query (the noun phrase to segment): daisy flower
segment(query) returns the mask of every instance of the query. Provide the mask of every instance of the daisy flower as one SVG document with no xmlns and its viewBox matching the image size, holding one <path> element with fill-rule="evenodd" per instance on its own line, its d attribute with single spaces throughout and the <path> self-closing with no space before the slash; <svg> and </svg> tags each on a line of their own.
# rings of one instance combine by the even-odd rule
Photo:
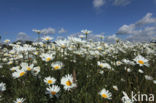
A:
<svg viewBox="0 0 156 103">
<path fill-rule="evenodd" d="M 54 58 L 53 54 L 44 54 L 46 53 L 40 55 L 42 56 L 40 56 L 42 59 L 44 61 L 48 62 L 54 59 Z"/>
<path fill-rule="evenodd" d="M 52 63 L 51 65 L 54 70 L 57 70 L 62 69 L 63 65 L 63 63 L 59 61 Z"/>
<path fill-rule="evenodd" d="M 22 70 L 23 69 L 26 71 L 31 71 L 33 69 L 34 65 L 35 64 L 28 65 L 28 63 L 21 63 Z"/>
<path fill-rule="evenodd" d="M 144 56 L 138 55 L 134 60 L 135 62 L 141 66 L 145 66 L 143 65 L 148 66 L 149 66 L 148 61 L 148 60 L 143 57 Z"/>
<path fill-rule="evenodd" d="M 46 93 L 49 94 L 50 97 L 52 98 L 54 96 L 58 97 L 58 93 L 60 92 L 60 87 L 56 85 L 53 85 L 47 88 L 46 89 Z"/>
<path fill-rule="evenodd" d="M 0 92 L 2 92 L 6 90 L 6 84 L 2 82 L 0 84 Z"/>
<path fill-rule="evenodd" d="M 12 76 L 15 78 L 18 78 L 24 76 L 26 73 L 26 71 L 22 69 L 20 70 L 18 70 L 13 73 L 12 72 Z"/>
<path fill-rule="evenodd" d="M 107 90 L 105 88 L 103 89 L 99 92 L 99 96 L 100 94 L 102 98 L 108 99 L 112 99 L 111 96 L 112 98 L 112 93 Z"/>
<path fill-rule="evenodd" d="M 23 98 L 18 98 L 13 102 L 16 103 L 24 103 L 25 99 Z"/>
<path fill-rule="evenodd" d="M 9 43 L 10 41 L 11 40 L 8 39 L 4 40 L 4 43 Z"/>
<path fill-rule="evenodd" d="M 85 38 L 85 36 L 83 35 L 79 35 L 80 38 Z"/>
<path fill-rule="evenodd" d="M 61 82 L 62 85 L 64 85 L 64 89 L 67 90 L 69 90 L 75 87 L 76 87 L 76 83 L 73 82 L 73 76 L 68 74 L 69 75 L 64 75 L 66 76 L 62 77 Z"/>
<path fill-rule="evenodd" d="M 53 39 L 52 37 L 48 36 L 44 37 L 41 39 L 44 41 L 49 41 Z"/>
<path fill-rule="evenodd" d="M 143 72 L 144 74 L 144 71 L 140 69 L 137 71 L 142 74 Z"/>
<path fill-rule="evenodd" d="M 119 66 L 123 63 L 121 61 L 117 61 L 116 64 L 118 66 Z"/>
<path fill-rule="evenodd" d="M 117 91 L 118 91 L 118 87 L 115 85 L 113 85 L 113 89 Z"/>
<path fill-rule="evenodd" d="M 103 63 L 98 61 L 97 64 L 99 67 L 104 68 L 111 69 L 111 66 L 107 63 Z"/>
<path fill-rule="evenodd" d="M 153 80 L 153 83 L 156 84 L 156 80 Z"/>
<path fill-rule="evenodd" d="M 85 29 L 86 30 L 81 30 L 82 33 L 86 35 L 91 33 L 92 31 Z"/>
<path fill-rule="evenodd" d="M 145 79 L 148 80 L 153 80 L 153 77 L 148 75 L 145 75 Z"/>
<path fill-rule="evenodd" d="M 41 32 L 41 30 L 33 29 L 32 31 L 38 34 L 42 33 Z"/>
<path fill-rule="evenodd" d="M 55 84 L 56 80 L 55 78 L 48 76 L 50 77 L 46 77 L 44 80 L 45 83 L 49 85 L 54 84 Z"/>
<path fill-rule="evenodd" d="M 14 71 L 19 70 L 20 66 L 15 66 L 17 67 L 13 67 L 9 70 Z"/>
<path fill-rule="evenodd" d="M 124 68 L 127 72 L 131 72 L 131 69 L 126 67 Z"/>
<path fill-rule="evenodd" d="M 35 76 L 37 76 L 40 71 L 40 67 L 34 67 L 31 72 L 33 72 L 31 73 Z"/>
</svg>

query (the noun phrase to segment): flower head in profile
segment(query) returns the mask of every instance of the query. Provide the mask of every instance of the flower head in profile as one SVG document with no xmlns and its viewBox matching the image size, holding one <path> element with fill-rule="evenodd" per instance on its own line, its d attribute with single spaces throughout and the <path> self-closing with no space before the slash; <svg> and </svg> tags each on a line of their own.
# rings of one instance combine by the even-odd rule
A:
<svg viewBox="0 0 156 103">
<path fill-rule="evenodd" d="M 24 103 L 25 99 L 23 98 L 18 98 L 13 102 L 16 103 Z"/>
<path fill-rule="evenodd" d="M 9 70 L 13 71 L 16 71 L 20 69 L 20 66 L 15 66 L 17 67 L 13 67 Z"/>
<path fill-rule="evenodd" d="M 9 43 L 10 41 L 11 40 L 8 39 L 4 40 L 4 43 Z"/>
<path fill-rule="evenodd" d="M 63 63 L 59 61 L 57 61 L 51 64 L 51 65 L 53 69 L 54 70 L 58 70 L 62 69 L 63 65 Z"/>
<path fill-rule="evenodd" d="M 113 89 L 117 91 L 118 91 L 118 87 L 115 85 L 113 85 Z"/>
<path fill-rule="evenodd" d="M 0 84 L 0 92 L 2 92 L 6 90 L 6 84 L 2 82 Z"/>
<path fill-rule="evenodd" d="M 76 87 L 76 83 L 74 83 L 73 76 L 68 74 L 69 75 L 64 75 L 66 76 L 62 77 L 61 82 L 62 85 L 64 85 L 64 89 L 67 90 L 69 90 L 75 87 Z"/>
<path fill-rule="evenodd" d="M 50 77 L 46 77 L 44 80 L 45 83 L 49 85 L 55 84 L 56 80 L 55 78 L 48 76 Z"/>
<path fill-rule="evenodd" d="M 148 75 L 145 75 L 145 79 L 148 80 L 153 80 L 153 77 Z"/>
<path fill-rule="evenodd" d="M 86 37 L 84 35 L 80 35 L 78 36 L 82 39 Z"/>
<path fill-rule="evenodd" d="M 44 36 L 46 37 L 42 37 L 42 40 L 45 41 L 51 41 L 53 38 L 49 36 Z"/>
<path fill-rule="evenodd" d="M 54 96 L 58 97 L 59 95 L 58 94 L 60 91 L 60 87 L 56 85 L 51 85 L 53 86 L 48 86 L 50 87 L 46 88 L 46 93 L 49 94 L 50 98 L 54 97 Z"/>
<path fill-rule="evenodd" d="M 99 96 L 100 94 L 102 98 L 107 99 L 112 99 L 112 93 L 107 90 L 105 88 L 103 89 L 99 92 Z"/>
<path fill-rule="evenodd" d="M 92 33 L 92 31 L 85 29 L 86 30 L 81 30 L 82 33 L 86 35 Z"/>
<path fill-rule="evenodd" d="M 107 63 L 105 63 L 98 61 L 97 64 L 99 67 L 104 68 L 111 69 L 111 66 Z"/>
<path fill-rule="evenodd" d="M 135 62 L 141 66 L 145 66 L 143 65 L 148 66 L 149 66 L 148 61 L 148 60 L 143 57 L 144 56 L 138 55 L 134 60 Z"/>
</svg>

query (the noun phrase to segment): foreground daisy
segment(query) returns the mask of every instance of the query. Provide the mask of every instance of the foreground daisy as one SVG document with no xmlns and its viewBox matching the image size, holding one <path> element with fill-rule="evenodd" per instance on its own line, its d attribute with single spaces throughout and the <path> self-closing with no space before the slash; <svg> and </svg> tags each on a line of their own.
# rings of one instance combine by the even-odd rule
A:
<svg viewBox="0 0 156 103">
<path fill-rule="evenodd" d="M 25 99 L 21 98 L 17 98 L 15 102 L 14 100 L 14 103 L 24 103 Z"/>
<path fill-rule="evenodd" d="M 62 69 L 63 65 L 63 63 L 59 61 L 52 63 L 51 65 L 54 70 L 57 70 Z"/>
<path fill-rule="evenodd" d="M 145 66 L 143 65 L 148 66 L 149 66 L 148 61 L 148 60 L 143 57 L 144 56 L 138 55 L 134 60 L 135 62 L 141 66 Z"/>
<path fill-rule="evenodd" d="M 112 93 L 111 93 L 107 90 L 105 88 L 103 89 L 99 92 L 99 96 L 100 94 L 102 98 L 108 99 L 112 99 L 111 96 L 112 98 Z"/>
<path fill-rule="evenodd" d="M 64 89 L 67 90 L 69 90 L 75 87 L 76 87 L 76 83 L 72 82 L 74 81 L 72 75 L 68 75 L 70 74 L 66 75 L 63 77 L 62 76 L 61 83 L 63 86 L 64 84 Z"/>
<path fill-rule="evenodd" d="M 26 73 L 26 71 L 22 69 L 20 70 L 15 71 L 17 72 L 12 73 L 12 75 L 14 78 L 18 78 L 24 76 Z"/>
<path fill-rule="evenodd" d="M 55 78 L 48 76 L 50 77 L 46 77 L 44 80 L 45 83 L 49 85 L 54 84 L 55 84 L 56 80 Z"/>
<path fill-rule="evenodd" d="M 60 87 L 56 85 L 53 85 L 47 88 L 46 89 L 47 92 L 45 93 L 50 94 L 48 95 L 52 98 L 54 96 L 58 97 L 58 92 L 60 91 Z"/>
<path fill-rule="evenodd" d="M 26 71 L 31 71 L 33 69 L 34 65 L 35 64 L 28 65 L 28 63 L 21 63 L 22 70 L 23 69 Z"/>
<path fill-rule="evenodd" d="M 6 90 L 6 84 L 2 82 L 1 84 L 0 82 L 0 92 L 2 92 Z"/>
<path fill-rule="evenodd" d="M 54 58 L 53 54 L 41 54 L 41 56 L 39 56 L 43 59 L 41 60 L 48 62 L 54 59 Z"/>
</svg>

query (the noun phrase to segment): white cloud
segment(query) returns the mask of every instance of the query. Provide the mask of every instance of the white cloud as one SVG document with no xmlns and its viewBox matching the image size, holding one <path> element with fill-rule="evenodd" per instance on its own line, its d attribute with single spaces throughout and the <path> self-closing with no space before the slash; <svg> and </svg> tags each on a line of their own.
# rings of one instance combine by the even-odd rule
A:
<svg viewBox="0 0 156 103">
<path fill-rule="evenodd" d="M 128 35 L 127 40 L 134 41 L 149 41 L 153 39 L 154 37 L 155 39 L 156 29 L 156 18 L 152 17 L 152 13 L 147 13 L 144 17 L 136 22 L 136 23 L 128 25 L 124 25 L 120 27 L 117 33 L 118 34 L 124 34 Z"/>
<path fill-rule="evenodd" d="M 99 8 L 103 6 L 104 5 L 106 1 L 104 0 L 93 0 L 93 5 L 95 8 Z"/>
<path fill-rule="evenodd" d="M 136 23 L 137 26 L 143 26 L 141 25 L 151 24 L 155 23 L 156 25 L 156 18 L 154 18 L 152 17 L 152 13 L 147 13 L 143 18 Z"/>
<path fill-rule="evenodd" d="M 117 6 L 125 6 L 129 4 L 130 4 L 130 0 L 114 0 L 113 4 Z"/>
<path fill-rule="evenodd" d="M 46 35 L 49 34 L 55 34 L 55 29 L 50 27 L 49 28 L 45 28 L 41 30 L 41 33 Z"/>
<path fill-rule="evenodd" d="M 63 28 L 61 28 L 58 32 L 60 34 L 68 32 Z"/>
<path fill-rule="evenodd" d="M 131 25 L 124 25 L 120 27 L 117 33 L 120 34 L 130 34 L 134 32 L 135 26 L 134 24 L 129 24 Z"/>
<path fill-rule="evenodd" d="M 30 41 L 31 40 L 30 35 L 29 37 L 26 33 L 22 32 L 19 32 L 17 35 L 16 40 L 26 41 Z"/>
</svg>

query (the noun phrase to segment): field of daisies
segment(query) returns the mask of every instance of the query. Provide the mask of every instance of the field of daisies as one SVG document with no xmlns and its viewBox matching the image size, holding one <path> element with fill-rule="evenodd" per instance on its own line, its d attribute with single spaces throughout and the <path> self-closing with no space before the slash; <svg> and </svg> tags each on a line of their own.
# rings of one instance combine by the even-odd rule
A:
<svg viewBox="0 0 156 103">
<path fill-rule="evenodd" d="M 4 41 L 5 46 L 0 47 L 0 103 L 134 103 L 128 96 L 130 96 L 132 91 L 136 93 L 140 92 L 146 94 L 156 94 L 156 48 L 155 44 L 147 43 L 135 43 L 118 41 L 114 44 L 108 44 L 102 41 L 91 41 L 87 40 L 87 36 L 89 33 L 89 31 L 83 30 L 84 36 L 82 34 L 79 38 L 77 37 L 70 37 L 52 42 L 52 37 L 48 36 L 42 37 L 43 42 L 34 42 L 31 44 L 24 44 L 19 42 L 15 43 L 11 43 L 8 39 Z M 139 103 L 146 103 L 144 102 L 136 102 Z M 40 32 L 36 31 L 38 34 Z"/>
</svg>

